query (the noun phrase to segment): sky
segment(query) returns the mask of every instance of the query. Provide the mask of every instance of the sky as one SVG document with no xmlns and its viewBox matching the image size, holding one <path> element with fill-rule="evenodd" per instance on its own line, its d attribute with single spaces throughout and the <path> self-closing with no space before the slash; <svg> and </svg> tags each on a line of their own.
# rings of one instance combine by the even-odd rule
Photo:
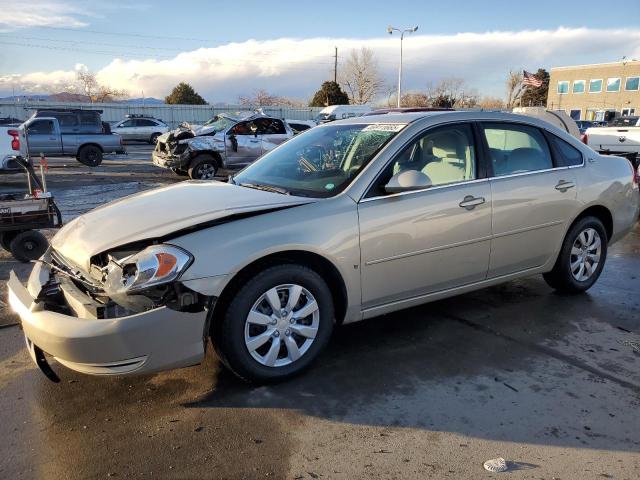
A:
<svg viewBox="0 0 640 480">
<path fill-rule="evenodd" d="M 387 24 L 404 29 L 417 25 L 419 31 L 404 36 L 403 89 L 418 91 L 445 78 L 463 78 L 467 89 L 489 96 L 504 96 L 505 82 L 509 70 L 547 68 L 566 65 L 615 61 L 624 57 L 640 59 L 640 0 L 617 0 L 613 9 L 601 0 L 520 2 L 503 0 L 461 1 L 441 1 L 281 0 L 277 2 L 253 1 L 160 1 L 0 0 L 0 96 L 61 91 L 75 82 L 77 70 L 93 71 L 102 83 L 128 91 L 132 97 L 149 96 L 162 98 L 180 81 L 190 82 L 209 103 L 236 102 L 239 97 L 263 88 L 273 94 L 307 101 L 323 81 L 333 78 L 333 49 L 338 46 L 338 71 L 352 50 L 366 46 L 373 51 L 388 91 L 393 90 L 396 81 L 400 43 L 399 36 L 386 33 Z"/>
</svg>

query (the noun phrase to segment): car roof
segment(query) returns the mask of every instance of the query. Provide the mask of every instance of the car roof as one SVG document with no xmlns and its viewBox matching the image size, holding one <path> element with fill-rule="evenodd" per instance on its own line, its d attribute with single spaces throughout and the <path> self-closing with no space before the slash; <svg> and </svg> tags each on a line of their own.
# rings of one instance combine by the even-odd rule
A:
<svg viewBox="0 0 640 480">
<path fill-rule="evenodd" d="M 436 119 L 443 122 L 452 121 L 470 121 L 474 120 L 489 121 L 507 121 L 525 123 L 544 128 L 552 127 L 561 131 L 559 128 L 547 121 L 532 116 L 500 111 L 476 110 L 458 110 L 456 111 L 437 111 L 423 112 L 389 113 L 349 118 L 328 123 L 323 125 L 342 124 L 408 124 L 418 122 L 426 122 Z"/>
</svg>

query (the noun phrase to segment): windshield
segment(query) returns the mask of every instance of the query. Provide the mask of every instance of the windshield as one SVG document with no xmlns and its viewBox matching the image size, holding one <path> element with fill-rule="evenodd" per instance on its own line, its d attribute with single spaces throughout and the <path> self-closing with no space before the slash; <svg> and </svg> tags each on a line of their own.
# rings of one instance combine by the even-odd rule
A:
<svg viewBox="0 0 640 480">
<path fill-rule="evenodd" d="M 209 127 L 213 127 L 217 133 L 218 132 L 222 131 L 236 123 L 238 121 L 222 116 L 215 116 L 207 121 L 203 126 Z"/>
<path fill-rule="evenodd" d="M 234 177 L 233 184 L 276 189 L 295 195 L 315 197 L 331 197 L 342 191 L 371 160 L 389 140 L 395 136 L 405 125 L 400 124 L 340 125 L 330 125 L 313 128 L 288 141 L 278 148 L 268 153 Z"/>
</svg>

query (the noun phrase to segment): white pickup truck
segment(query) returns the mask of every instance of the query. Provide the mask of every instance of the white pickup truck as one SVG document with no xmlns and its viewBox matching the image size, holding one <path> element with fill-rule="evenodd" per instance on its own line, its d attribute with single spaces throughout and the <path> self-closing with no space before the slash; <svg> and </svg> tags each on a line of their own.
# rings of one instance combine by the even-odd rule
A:
<svg viewBox="0 0 640 480">
<path fill-rule="evenodd" d="M 592 148 L 600 153 L 609 153 L 613 154 L 634 152 L 640 154 L 640 117 L 636 116 L 627 116 L 617 118 L 609 127 L 593 127 L 586 130 L 583 141 Z"/>
<path fill-rule="evenodd" d="M 0 128 L 0 173 L 6 173 L 13 172 L 22 169 L 14 159 L 20 155 L 21 140 L 19 126 L 17 125 L 2 125 Z"/>
</svg>

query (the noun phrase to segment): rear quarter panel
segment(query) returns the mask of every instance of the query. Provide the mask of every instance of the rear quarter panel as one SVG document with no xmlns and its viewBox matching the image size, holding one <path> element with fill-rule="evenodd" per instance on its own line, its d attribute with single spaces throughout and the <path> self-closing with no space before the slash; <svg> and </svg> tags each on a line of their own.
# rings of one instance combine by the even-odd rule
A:
<svg viewBox="0 0 640 480">
<path fill-rule="evenodd" d="M 630 162 L 625 158 L 613 156 L 600 155 L 592 151 L 588 154 L 584 167 L 576 169 L 578 184 L 578 198 L 583 206 L 580 213 L 591 206 L 601 205 L 605 207 L 611 212 L 613 220 L 613 233 L 609 243 L 614 243 L 631 230 L 637 220 L 640 207 L 640 198 L 638 189 L 633 186 L 632 177 L 632 167 Z"/>
</svg>

